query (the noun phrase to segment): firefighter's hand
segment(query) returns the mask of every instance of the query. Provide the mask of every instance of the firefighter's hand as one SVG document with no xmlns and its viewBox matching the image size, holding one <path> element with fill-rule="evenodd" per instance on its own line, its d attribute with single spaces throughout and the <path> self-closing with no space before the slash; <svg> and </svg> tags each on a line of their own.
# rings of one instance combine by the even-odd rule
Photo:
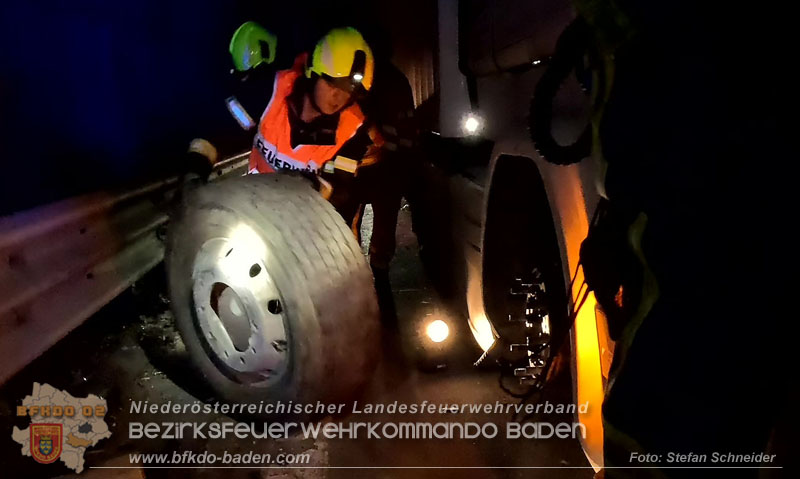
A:
<svg viewBox="0 0 800 479">
<path fill-rule="evenodd" d="M 330 182 L 324 179 L 320 176 L 316 176 L 319 183 L 318 191 L 319 191 L 321 195 L 325 200 L 329 200 L 333 192 L 333 187 Z"/>
<path fill-rule="evenodd" d="M 283 174 L 303 177 L 309 181 L 314 189 L 318 191 L 324 199 L 329 200 L 333 190 L 332 184 L 328 181 L 322 178 L 319 174 L 312 171 L 302 170 L 281 170 L 279 174 Z"/>
<path fill-rule="evenodd" d="M 218 159 L 218 154 L 216 149 L 211 143 L 203 139 L 197 138 L 192 140 L 186 153 L 182 167 L 187 176 L 191 176 L 198 177 L 205 181 L 211 173 Z"/>
</svg>

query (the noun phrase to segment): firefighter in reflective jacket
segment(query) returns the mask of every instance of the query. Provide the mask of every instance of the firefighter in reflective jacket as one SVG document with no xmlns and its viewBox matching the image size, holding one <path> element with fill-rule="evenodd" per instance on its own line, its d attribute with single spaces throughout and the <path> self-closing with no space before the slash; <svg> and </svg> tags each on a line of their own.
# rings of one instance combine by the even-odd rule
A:
<svg viewBox="0 0 800 479">
<path fill-rule="evenodd" d="M 355 178 L 359 168 L 377 161 L 382 141 L 376 129 L 365 124 L 365 117 L 357 103 L 371 89 L 374 72 L 374 61 L 372 51 L 359 32 L 352 28 L 335 28 L 321 38 L 311 53 L 298 56 L 291 68 L 273 73 L 276 40 L 271 34 L 254 22 L 246 22 L 235 32 L 229 48 L 236 68 L 236 96 L 228 99 L 228 108 L 242 127 L 252 132 L 255 128 L 248 168 L 249 173 L 271 173 L 281 170 L 298 171 L 307 175 L 319 186 L 321 192 L 349 224 L 353 225 L 359 206 L 358 196 L 355 192 Z M 194 140 L 189 152 L 213 160 L 218 155 L 206 140 Z M 263 112 L 256 126 L 252 112 Z"/>
<path fill-rule="evenodd" d="M 330 31 L 319 41 L 310 56 L 300 55 L 292 69 L 280 71 L 276 74 L 271 98 L 260 120 L 250 156 L 249 169 L 250 173 L 270 173 L 280 169 L 297 170 L 319 174 L 323 186 L 321 190 L 348 222 L 352 224 L 360 202 L 353 191 L 354 179 L 359 167 L 377 161 L 380 142 L 379 136 L 365 125 L 365 117 L 356 102 L 371 88 L 374 71 L 374 60 L 370 49 L 358 31 L 351 28 L 338 28 Z"/>
</svg>

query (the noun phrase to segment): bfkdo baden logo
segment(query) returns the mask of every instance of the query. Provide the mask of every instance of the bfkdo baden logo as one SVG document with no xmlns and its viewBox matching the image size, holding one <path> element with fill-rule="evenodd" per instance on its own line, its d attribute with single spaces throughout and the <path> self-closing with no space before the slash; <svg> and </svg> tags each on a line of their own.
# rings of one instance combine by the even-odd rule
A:
<svg viewBox="0 0 800 479">
<path fill-rule="evenodd" d="M 59 460 L 79 474 L 84 468 L 84 454 L 87 449 L 96 445 L 100 440 L 110 437 L 111 433 L 104 420 L 107 409 L 106 400 L 93 394 L 83 398 L 77 398 L 64 391 L 58 390 L 47 384 L 34 383 L 31 395 L 26 396 L 16 408 L 16 416 L 30 418 L 30 426 L 24 430 L 14 426 L 12 433 L 12 439 L 22 446 L 21 453 L 25 456 L 31 456 L 37 463 L 50 464 Z"/>
<path fill-rule="evenodd" d="M 39 463 L 48 464 L 56 461 L 60 456 L 62 451 L 63 429 L 63 424 L 31 424 L 30 429 L 30 451 L 33 458 Z"/>
</svg>

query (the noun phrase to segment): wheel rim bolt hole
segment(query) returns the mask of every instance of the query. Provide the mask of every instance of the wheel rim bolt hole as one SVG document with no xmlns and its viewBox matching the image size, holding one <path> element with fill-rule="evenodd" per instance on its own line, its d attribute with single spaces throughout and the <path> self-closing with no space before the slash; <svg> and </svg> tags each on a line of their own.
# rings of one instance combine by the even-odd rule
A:
<svg viewBox="0 0 800 479">
<path fill-rule="evenodd" d="M 282 307 L 281 302 L 277 299 L 273 299 L 268 302 L 267 308 L 270 313 L 276 315 L 281 313 L 282 311 Z"/>
<path fill-rule="evenodd" d="M 271 344 L 276 351 L 280 353 L 282 353 L 286 351 L 287 347 L 287 342 L 284 340 L 276 340 L 271 342 Z"/>
<path fill-rule="evenodd" d="M 260 274 L 261 270 L 261 266 L 258 264 L 253 264 L 249 270 L 249 274 L 251 278 L 254 278 Z"/>
</svg>

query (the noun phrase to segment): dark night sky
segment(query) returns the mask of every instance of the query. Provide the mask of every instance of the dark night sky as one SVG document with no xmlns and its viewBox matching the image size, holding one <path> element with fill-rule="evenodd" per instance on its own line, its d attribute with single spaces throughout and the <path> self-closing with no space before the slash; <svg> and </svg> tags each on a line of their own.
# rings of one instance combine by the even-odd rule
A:
<svg viewBox="0 0 800 479">
<path fill-rule="evenodd" d="M 241 22 L 254 18 L 279 35 L 279 56 L 291 58 L 333 25 L 376 26 L 392 21 L 361 2 L 297 2 L 249 1 L 228 2 L 173 0 L 143 0 L 134 4 L 91 0 L 13 0 L 0 6 L 0 143 L 3 173 L 0 177 L 0 215 L 84 192 L 139 183 L 175 170 L 178 159 L 191 138 L 221 122 L 230 121 L 222 100 L 228 96 L 225 86 L 230 63 L 227 50 L 230 35 Z"/>
</svg>

